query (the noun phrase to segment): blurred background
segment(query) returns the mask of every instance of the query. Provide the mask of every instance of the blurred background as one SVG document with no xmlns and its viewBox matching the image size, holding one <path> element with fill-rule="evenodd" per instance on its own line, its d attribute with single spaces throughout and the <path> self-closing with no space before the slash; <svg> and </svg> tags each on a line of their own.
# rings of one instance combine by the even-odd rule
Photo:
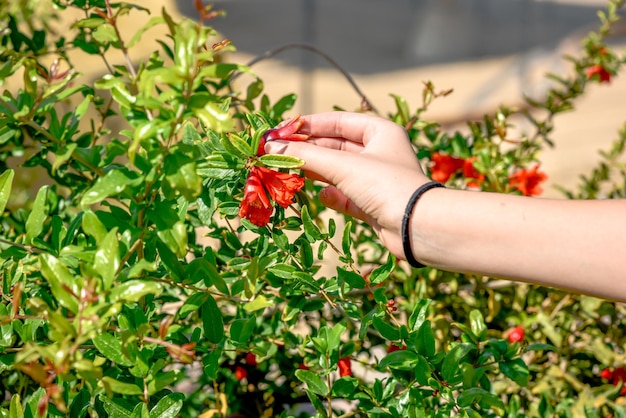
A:
<svg viewBox="0 0 626 418">
<path fill-rule="evenodd" d="M 360 97 L 342 74 L 329 60 L 348 73 L 376 109 L 384 115 L 395 107 L 391 94 L 403 96 L 413 110 L 420 106 L 423 82 L 432 80 L 437 90 L 454 89 L 450 96 L 437 100 L 425 116 L 451 129 L 461 128 L 463 121 L 494 111 L 499 104 L 522 105 L 524 95 L 540 95 L 550 86 L 544 76 L 548 72 L 566 74 L 570 67 L 562 57 L 567 54 L 576 55 L 581 49 L 581 40 L 600 23 L 596 13 L 609 2 L 602 0 L 242 0 L 204 1 L 227 14 L 207 22 L 233 43 L 237 51 L 229 54 L 228 60 L 246 64 L 266 53 L 268 57 L 255 63 L 252 70 L 263 79 L 267 93 L 274 102 L 287 93 L 298 93 L 298 103 L 292 114 L 332 110 L 334 105 L 350 111 L 360 108 Z M 570 188 L 577 184 L 578 176 L 596 165 L 599 150 L 607 148 L 626 119 L 626 76 L 613 78 L 610 84 L 593 84 L 575 111 L 557 117 L 554 137 L 556 146 L 540 156 L 543 169 L 549 176 L 545 196 L 562 196 L 552 187 L 556 184 Z M 143 2 L 157 14 L 163 6 L 172 14 L 196 18 L 195 0 L 152 0 Z M 621 55 L 626 52 L 626 25 L 622 23 L 608 41 Z M 305 49 L 294 44 L 305 44 L 313 48 Z"/>
</svg>

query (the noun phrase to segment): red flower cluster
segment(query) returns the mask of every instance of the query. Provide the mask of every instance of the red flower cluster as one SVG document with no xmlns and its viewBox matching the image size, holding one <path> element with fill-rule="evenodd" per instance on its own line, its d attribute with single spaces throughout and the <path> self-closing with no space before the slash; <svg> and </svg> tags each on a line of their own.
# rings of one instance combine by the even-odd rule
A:
<svg viewBox="0 0 626 418">
<path fill-rule="evenodd" d="M 600 375 L 603 379 L 611 382 L 614 386 L 623 385 L 620 392 L 621 395 L 626 395 L 626 367 L 620 366 L 612 370 L 607 368 L 602 370 Z"/>
<path fill-rule="evenodd" d="M 544 190 L 538 185 L 547 179 L 547 175 L 545 173 L 538 171 L 538 165 L 529 170 L 525 169 L 520 169 L 509 176 L 509 184 L 521 192 L 525 196 L 529 196 L 540 195 Z"/>
<path fill-rule="evenodd" d="M 266 168 L 257 166 L 253 166 L 250 171 L 244 190 L 244 197 L 240 205 L 239 216 L 248 220 L 258 226 L 265 226 L 269 221 L 273 211 L 273 207 L 268 198 L 268 193 L 273 201 L 285 208 L 291 204 L 295 195 L 304 185 L 304 179 L 295 174 L 283 173 Z"/>
<path fill-rule="evenodd" d="M 267 193 L 274 202 L 285 208 L 291 204 L 295 195 L 304 185 L 304 178 L 294 174 L 285 173 L 258 166 L 252 166 L 244 188 L 244 197 L 240 205 L 239 216 L 248 220 L 258 226 L 264 226 L 268 223 L 273 212 L 273 207 L 268 197 Z M 281 122 L 277 127 L 266 131 L 260 141 L 257 151 L 257 156 L 265 155 L 264 146 L 267 141 L 279 139 L 294 141 L 302 141 L 308 139 L 310 135 L 298 133 L 304 122 L 299 115 L 289 120 Z"/>
<path fill-rule="evenodd" d="M 475 180 L 468 182 L 468 186 L 473 187 L 478 187 L 480 182 L 484 181 L 485 177 L 484 174 L 480 173 L 473 165 L 473 163 L 476 159 L 476 157 L 471 157 L 466 159 L 454 157 L 453 156 L 441 153 L 434 153 L 431 157 L 433 164 L 431 168 L 431 176 L 432 180 L 444 183 L 448 181 L 453 175 L 462 170 L 463 177 Z"/>
<path fill-rule="evenodd" d="M 593 65 L 588 67 L 585 72 L 588 79 L 598 78 L 600 83 L 606 83 L 610 82 L 611 78 L 611 73 L 605 68 L 601 65 Z"/>
<path fill-rule="evenodd" d="M 349 357 L 343 357 L 338 360 L 338 363 L 339 373 L 341 377 L 348 376 L 352 376 L 351 361 Z"/>
</svg>

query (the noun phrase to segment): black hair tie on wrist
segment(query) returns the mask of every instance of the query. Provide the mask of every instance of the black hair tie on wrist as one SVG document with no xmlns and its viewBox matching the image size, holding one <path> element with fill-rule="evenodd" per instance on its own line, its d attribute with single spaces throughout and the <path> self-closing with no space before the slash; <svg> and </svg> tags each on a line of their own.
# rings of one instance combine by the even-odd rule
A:
<svg viewBox="0 0 626 418">
<path fill-rule="evenodd" d="M 418 187 L 409 200 L 404 213 L 401 232 L 403 248 L 407 262 L 414 268 L 421 268 L 426 266 L 415 259 L 412 252 L 410 238 L 410 232 L 409 223 L 411 215 L 416 204 L 420 197 L 426 192 L 431 189 L 439 187 L 446 187 L 442 184 L 434 181 L 430 181 Z"/>
</svg>

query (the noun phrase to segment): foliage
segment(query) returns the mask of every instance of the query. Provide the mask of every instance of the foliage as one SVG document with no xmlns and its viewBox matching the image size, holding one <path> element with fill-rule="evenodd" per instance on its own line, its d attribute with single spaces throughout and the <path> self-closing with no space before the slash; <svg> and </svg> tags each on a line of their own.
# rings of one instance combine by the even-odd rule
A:
<svg viewBox="0 0 626 418">
<path fill-rule="evenodd" d="M 268 226 L 260 227 L 237 217 L 250 164 L 297 172 L 300 162 L 283 156 L 255 156 L 261 135 L 284 119 L 297 98 L 292 94 L 273 102 L 263 91 L 263 81 L 246 65 L 227 62 L 222 53 L 233 48 L 204 23 L 220 14 L 198 2 L 199 20 L 176 20 L 164 9 L 129 39 L 122 39 L 119 26 L 148 11 L 144 6 L 98 0 L 24 0 L 0 4 L 0 80 L 8 87 L 0 97 L 1 300 L 0 305 L 0 415 L 8 417 L 64 416 L 141 417 L 295 416 L 308 414 L 307 405 L 319 416 L 417 417 L 422 416 L 626 416 L 619 380 L 615 386 L 600 378 L 600 369 L 624 365 L 623 305 L 534 286 L 432 269 L 412 270 L 385 251 L 368 225 L 327 213 L 316 198 L 317 184 L 309 181 L 289 208 L 277 207 Z M 405 126 L 430 174 L 434 155 L 446 155 L 469 163 L 468 172 L 460 166 L 446 174 L 449 186 L 520 194 L 510 176 L 536 168 L 541 148 L 550 144 L 555 115 L 574 108 L 574 101 L 594 79 L 586 70 L 598 65 L 614 77 L 625 60 L 603 43 L 623 2 L 612 0 L 606 13 L 601 13 L 602 27 L 586 39 L 581 57 L 571 57 L 572 75 L 551 75 L 556 85 L 542 98 L 529 99 L 528 109 L 502 108 L 480 121 L 468 121 L 467 132 L 447 132 L 421 116 L 435 98 L 448 95 L 425 83 L 423 102 L 414 112 L 402 97 L 395 96 L 397 111 L 387 117 Z M 624 129 L 599 166 L 570 198 L 624 197 Z M 158 25 L 168 34 L 158 41 L 159 47 L 134 66 L 129 56 L 144 34 Z M 83 16 L 61 33 L 53 28 L 55 17 L 77 11 Z M 101 60 L 109 71 L 93 82 L 80 75 L 95 60 Z M 534 132 L 515 132 L 512 120 L 519 115 L 533 122 Z M 17 180 L 45 176 L 45 183 L 33 192 Z M 234 77 L 243 71 L 253 77 L 247 85 L 236 85 Z M 509 328 L 523 326 L 523 336 L 507 339 Z M 112 65 L 111 57 L 121 52 L 126 65 Z"/>
</svg>

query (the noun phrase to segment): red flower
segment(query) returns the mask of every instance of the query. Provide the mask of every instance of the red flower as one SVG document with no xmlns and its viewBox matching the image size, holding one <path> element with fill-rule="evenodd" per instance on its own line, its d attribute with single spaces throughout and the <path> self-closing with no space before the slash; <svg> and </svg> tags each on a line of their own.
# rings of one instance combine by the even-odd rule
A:
<svg viewBox="0 0 626 418">
<path fill-rule="evenodd" d="M 592 65 L 586 69 L 586 75 L 589 80 L 593 78 L 598 77 L 600 82 L 602 83 L 606 82 L 610 82 L 611 77 L 611 73 L 607 70 L 601 65 Z"/>
<path fill-rule="evenodd" d="M 251 366 L 255 366 L 258 364 L 256 358 L 256 357 L 253 353 L 249 352 L 248 352 L 245 357 L 246 363 L 247 364 Z"/>
<path fill-rule="evenodd" d="M 547 179 L 547 174 L 538 171 L 538 165 L 529 170 L 525 169 L 519 170 L 509 176 L 509 184 L 517 189 L 525 196 L 532 196 L 541 194 L 543 190 L 539 185 L 539 184 Z"/>
<path fill-rule="evenodd" d="M 464 167 L 464 161 L 463 159 L 440 153 L 431 154 L 431 159 L 433 163 L 431 170 L 431 176 L 432 180 L 443 183 L 447 182 L 451 176 Z"/>
<path fill-rule="evenodd" d="M 260 141 L 257 151 L 258 156 L 265 154 L 264 147 L 266 142 L 273 140 L 303 141 L 309 139 L 310 135 L 306 134 L 298 133 L 304 122 L 298 114 L 296 117 L 282 122 L 275 127 L 266 131 Z"/>
<path fill-rule="evenodd" d="M 263 185 L 267 190 L 274 201 L 284 208 L 288 207 L 292 202 L 296 192 L 302 189 L 304 185 L 304 178 L 294 174 L 285 173 L 272 170 L 262 167 L 255 167 L 252 168 L 260 178 Z"/>
<path fill-rule="evenodd" d="M 248 370 L 241 366 L 236 366 L 235 371 L 235 376 L 238 380 L 242 380 L 248 376 Z"/>
<path fill-rule="evenodd" d="M 525 331 L 523 327 L 522 326 L 518 326 L 513 328 L 506 331 L 508 341 L 511 343 L 520 342 L 524 340 L 525 335 Z"/>
<path fill-rule="evenodd" d="M 260 226 L 264 226 L 269 222 L 273 209 L 259 176 L 256 171 L 251 170 L 244 189 L 244 197 L 240 205 L 239 216 L 247 219 L 255 225 Z"/>
<path fill-rule="evenodd" d="M 485 175 L 481 173 L 474 167 L 473 163 L 478 157 L 471 157 L 463 160 L 463 177 L 470 179 L 474 179 L 477 181 L 469 181 L 467 186 L 474 187 L 479 187 L 481 182 L 485 180 Z"/>
<path fill-rule="evenodd" d="M 304 185 L 304 179 L 295 174 L 283 173 L 266 168 L 257 166 L 253 166 L 250 171 L 244 190 L 244 197 L 240 205 L 239 216 L 248 220 L 258 226 L 264 226 L 269 222 L 273 208 L 266 193 L 268 193 L 275 202 L 285 208 L 291 204 L 295 195 Z"/>
<path fill-rule="evenodd" d="M 351 361 L 349 357 L 344 357 L 339 359 L 338 363 L 339 373 L 341 377 L 348 376 L 352 376 Z"/>
<path fill-rule="evenodd" d="M 298 369 L 303 370 L 309 370 L 310 368 L 303 362 L 298 365 Z"/>
</svg>

